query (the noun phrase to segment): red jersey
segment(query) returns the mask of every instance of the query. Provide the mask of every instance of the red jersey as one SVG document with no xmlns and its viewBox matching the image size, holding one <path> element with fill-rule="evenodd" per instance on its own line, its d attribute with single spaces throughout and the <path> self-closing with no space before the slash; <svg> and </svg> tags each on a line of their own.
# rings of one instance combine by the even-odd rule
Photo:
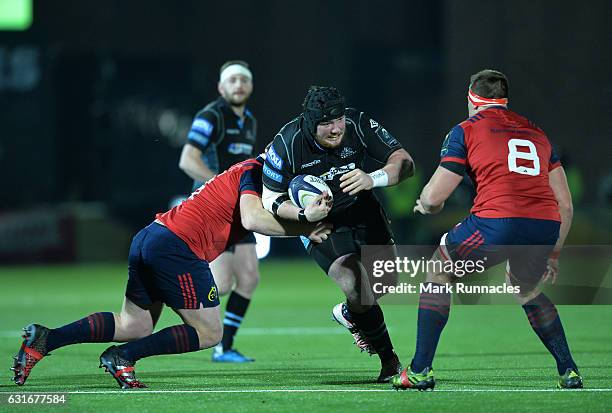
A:
<svg viewBox="0 0 612 413">
<path fill-rule="evenodd" d="M 185 242 L 194 253 L 200 258 L 210 262 L 228 248 L 246 236 L 249 232 L 242 226 L 239 205 L 241 194 L 251 194 L 261 197 L 262 187 L 262 171 L 263 159 L 250 159 L 234 165 L 227 170 L 213 178 L 193 192 L 190 197 L 179 205 L 164 213 L 157 213 L 156 218 Z"/>
<path fill-rule="evenodd" d="M 477 193 L 471 213 L 482 218 L 503 218 L 520 217 L 560 221 L 559 207 L 549 183 L 549 172 L 560 166 L 560 162 L 545 133 L 527 119 L 501 106 L 496 106 L 479 112 L 453 128 L 446 137 L 442 148 L 440 165 L 454 172 L 461 174 L 467 172 L 475 184 Z"/>
</svg>

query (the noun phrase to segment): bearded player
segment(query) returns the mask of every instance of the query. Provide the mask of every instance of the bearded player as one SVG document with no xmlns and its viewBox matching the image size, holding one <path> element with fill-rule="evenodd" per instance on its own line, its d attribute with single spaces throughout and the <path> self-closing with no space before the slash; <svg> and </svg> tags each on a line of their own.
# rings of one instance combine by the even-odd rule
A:
<svg viewBox="0 0 612 413">
<path fill-rule="evenodd" d="M 334 319 L 352 333 L 356 344 L 363 350 L 377 354 L 381 362 L 381 369 L 377 382 L 387 382 L 402 369 L 392 344 L 385 322 L 383 312 L 369 286 L 365 269 L 361 261 L 361 245 L 391 246 L 394 242 L 387 216 L 372 189 L 395 185 L 413 174 L 413 160 L 399 142 L 379 123 L 363 112 L 345 106 L 345 99 L 335 87 L 311 86 L 304 100 L 302 114 L 286 124 L 277 134 L 268 150 L 263 171 L 263 206 L 279 217 L 306 222 L 316 222 L 319 218 L 311 216 L 308 210 L 302 210 L 292 203 L 287 195 L 289 184 L 294 177 L 301 174 L 317 175 L 328 184 L 333 195 L 333 206 L 327 219 L 335 226 L 333 232 L 325 242 L 316 245 L 304 239 L 305 248 L 325 273 L 335 282 L 345 295 L 347 301 L 335 306 L 332 313 Z M 383 164 L 380 169 L 367 174 L 363 169 L 367 155 Z M 392 247 L 382 248 L 388 252 Z"/>
</svg>

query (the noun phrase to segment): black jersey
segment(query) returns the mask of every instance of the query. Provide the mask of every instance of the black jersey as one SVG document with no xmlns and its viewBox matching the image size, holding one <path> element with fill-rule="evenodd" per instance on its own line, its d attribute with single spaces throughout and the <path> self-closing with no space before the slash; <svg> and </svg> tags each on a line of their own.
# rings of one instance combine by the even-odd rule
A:
<svg viewBox="0 0 612 413">
<path fill-rule="evenodd" d="M 248 109 L 244 111 L 245 115 L 244 121 L 234 113 L 230 106 L 224 98 L 221 97 L 210 103 L 196 114 L 188 136 L 188 143 L 202 150 L 202 160 L 215 174 L 227 169 L 231 166 L 252 157 L 256 139 L 257 125 L 256 119 Z M 195 182 L 194 187 L 200 186 L 202 182 Z"/>
<path fill-rule="evenodd" d="M 266 159 L 263 171 L 263 183 L 270 190 L 283 193 L 288 192 L 289 183 L 295 176 L 305 174 L 321 177 L 331 189 L 335 201 L 330 215 L 337 214 L 351 205 L 361 196 L 369 196 L 362 193 L 352 196 L 342 192 L 340 185 L 340 176 L 355 169 L 362 169 L 367 155 L 385 164 L 390 154 L 403 146 L 381 125 L 362 112 L 347 107 L 345 114 L 346 118 L 346 128 L 342 143 L 335 149 L 326 149 L 320 146 L 310 134 L 301 128 L 303 118 L 299 116 L 284 126 L 278 133 L 266 153 Z"/>
</svg>

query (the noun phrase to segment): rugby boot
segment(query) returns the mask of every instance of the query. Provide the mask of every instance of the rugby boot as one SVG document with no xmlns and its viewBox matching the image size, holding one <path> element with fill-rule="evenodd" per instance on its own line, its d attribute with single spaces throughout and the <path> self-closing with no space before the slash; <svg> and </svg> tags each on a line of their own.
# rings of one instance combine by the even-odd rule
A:
<svg viewBox="0 0 612 413">
<path fill-rule="evenodd" d="M 332 319 L 345 328 L 350 332 L 354 339 L 354 343 L 362 352 L 366 352 L 371 355 L 376 354 L 376 350 L 371 345 L 367 339 L 352 320 L 345 302 L 335 305 L 332 311 Z"/>
<path fill-rule="evenodd" d="M 433 371 L 430 367 L 426 367 L 421 373 L 415 373 L 409 368 L 404 369 L 399 375 L 394 376 L 391 380 L 392 387 L 396 390 L 400 390 L 413 389 L 421 391 L 426 390 L 434 390 L 435 384 L 435 380 Z"/>
<path fill-rule="evenodd" d="M 11 369 L 14 373 L 14 382 L 20 386 L 24 384 L 33 368 L 41 359 L 47 355 L 46 344 L 47 338 L 50 330 L 46 327 L 36 324 L 30 324 L 23 329 L 24 333 L 22 336 L 24 340 L 18 353 L 14 358 L 13 366 Z"/>
<path fill-rule="evenodd" d="M 583 380 L 576 369 L 568 368 L 564 374 L 560 376 L 557 385 L 557 387 L 561 389 L 578 389 L 583 388 Z"/>
<path fill-rule="evenodd" d="M 246 363 L 255 361 L 254 359 L 243 355 L 239 351 L 235 349 L 231 349 L 224 351 L 222 345 L 220 344 L 215 347 L 212 356 L 212 362 L 233 363 Z"/>
<path fill-rule="evenodd" d="M 118 347 L 113 345 L 105 350 L 100 356 L 100 368 L 104 367 L 106 372 L 108 372 L 117 382 L 122 389 L 141 388 L 146 388 L 147 386 L 136 378 L 134 368 L 135 363 L 123 358 Z"/>
</svg>

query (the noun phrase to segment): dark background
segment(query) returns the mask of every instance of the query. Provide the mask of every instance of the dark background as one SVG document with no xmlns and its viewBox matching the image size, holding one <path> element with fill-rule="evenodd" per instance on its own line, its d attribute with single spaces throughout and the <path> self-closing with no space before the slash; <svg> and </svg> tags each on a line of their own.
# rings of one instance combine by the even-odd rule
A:
<svg viewBox="0 0 612 413">
<path fill-rule="evenodd" d="M 282 1 L 93 1 L 34 1 L 33 26 L 22 32 L 0 31 L 0 233 L 0 256 L 14 262 L 1 249 L 14 234 L 36 234 L 22 214 L 33 209 L 60 210 L 70 224 L 60 224 L 61 230 L 76 233 L 68 243 L 82 242 L 78 223 L 93 215 L 132 232 L 151 220 L 155 212 L 166 210 L 171 197 L 188 192 L 192 183 L 176 166 L 194 112 L 217 96 L 218 67 L 228 59 L 245 59 L 252 66 L 255 88 L 250 105 L 259 122 L 259 144 L 262 149 L 280 127 L 298 113 L 306 90 L 310 84 L 335 85 L 343 91 L 350 105 L 370 113 L 403 143 L 416 160 L 420 176 L 403 191 L 389 192 L 400 240 L 408 242 L 427 241 L 439 236 L 437 225 L 412 218 L 409 205 L 435 168 L 441 143 L 448 130 L 467 116 L 466 93 L 469 75 L 484 68 L 496 68 L 509 77 L 511 108 L 533 120 L 546 131 L 560 153 L 568 173 L 580 223 L 576 242 L 609 240 L 612 176 L 610 142 L 612 39 L 610 27 L 612 3 L 603 0 L 578 3 L 543 1 Z M 459 197 L 454 204 L 461 215 L 469 208 L 469 196 Z M 26 223 L 15 230 L 15 215 Z M 450 213 L 439 226 L 456 217 Z M 62 259 L 79 259 L 73 252 Z"/>
</svg>

